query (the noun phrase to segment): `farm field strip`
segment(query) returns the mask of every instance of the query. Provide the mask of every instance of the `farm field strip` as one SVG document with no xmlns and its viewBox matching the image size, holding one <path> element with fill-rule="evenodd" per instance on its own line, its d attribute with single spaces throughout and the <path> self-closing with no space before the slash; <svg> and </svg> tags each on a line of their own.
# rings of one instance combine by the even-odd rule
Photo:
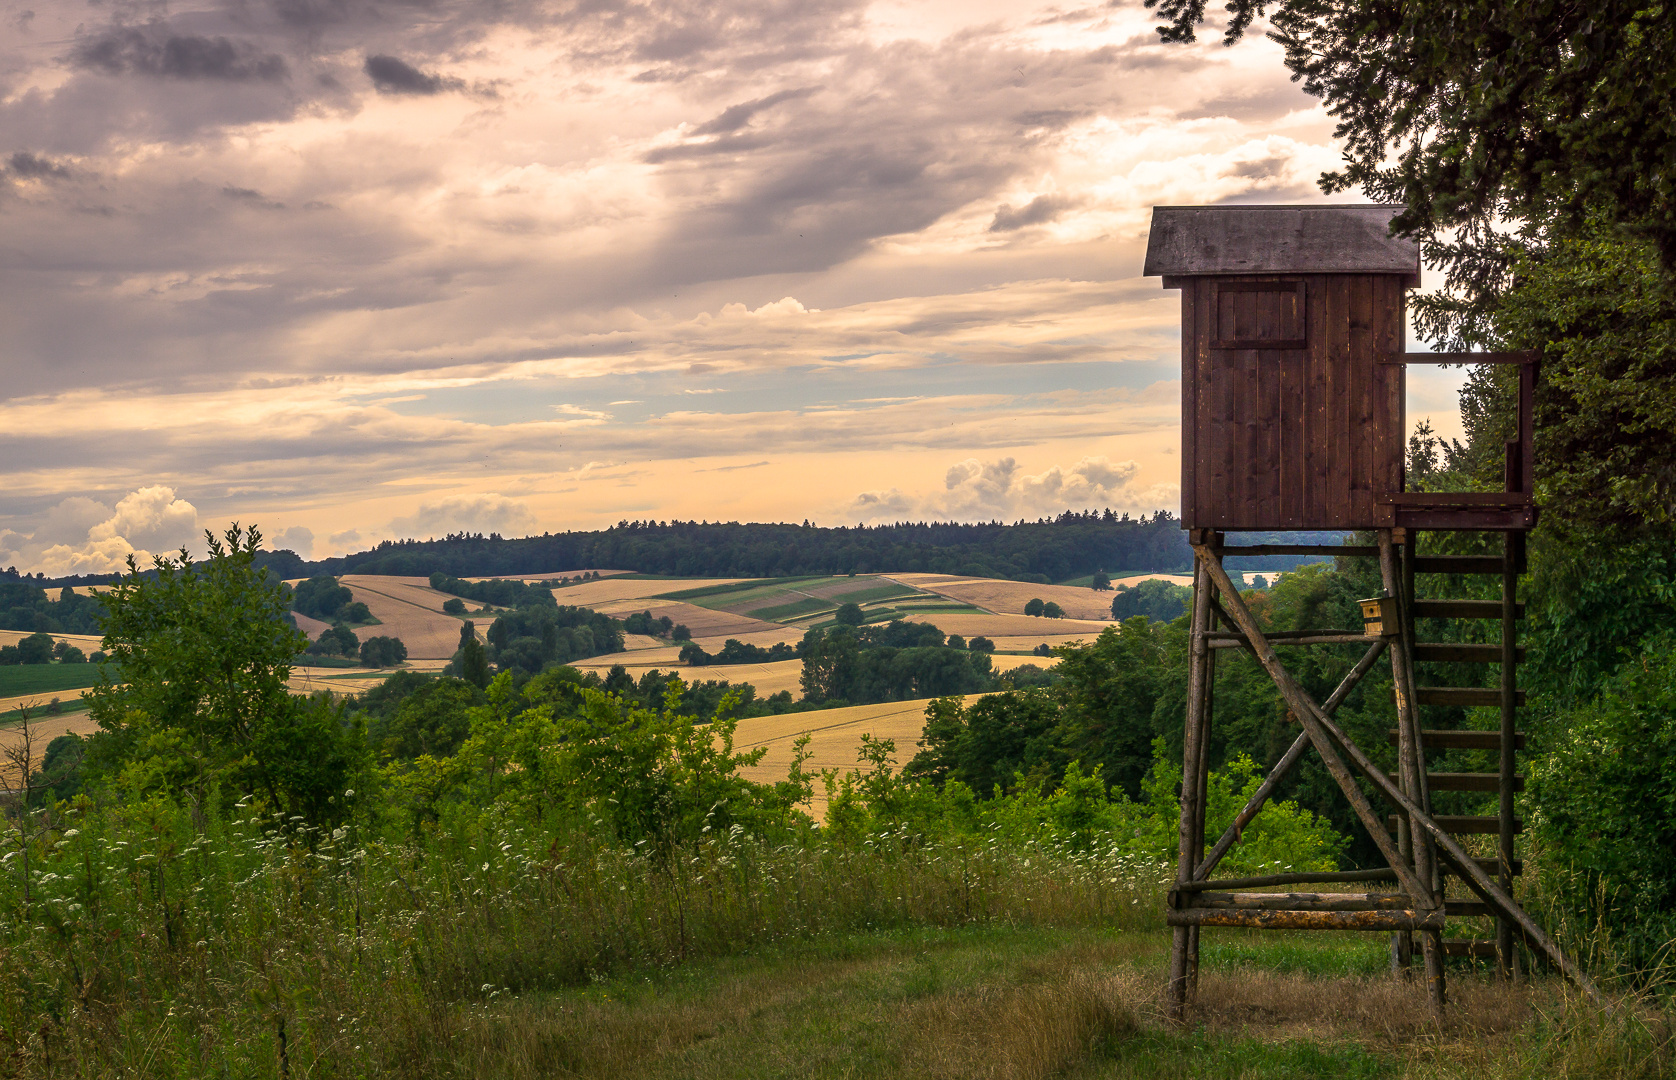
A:
<svg viewBox="0 0 1676 1080">
<path fill-rule="evenodd" d="M 597 672 L 603 676 L 613 666 L 622 666 L 628 674 L 637 679 L 651 670 L 677 674 L 688 684 L 704 681 L 724 681 L 732 683 L 748 683 L 755 687 L 759 699 L 782 691 L 790 691 L 794 697 L 800 696 L 801 661 L 793 660 L 754 664 L 720 665 L 690 667 L 672 660 L 664 661 L 636 659 L 632 662 L 617 661 L 616 665 L 606 662 L 607 657 L 575 662 L 572 666 L 580 670 Z M 623 654 L 611 654 L 617 658 Z"/>
<path fill-rule="evenodd" d="M 898 579 L 917 588 L 976 606 L 1001 615 L 1022 615 L 1026 604 L 1033 599 L 1056 602 L 1070 618 L 1093 621 L 1109 621 L 1112 593 L 1070 586 L 1048 585 L 1009 581 L 923 574 L 903 574 Z"/>
<path fill-rule="evenodd" d="M 945 633 L 959 634 L 970 640 L 973 636 L 999 637 L 1030 637 L 1039 640 L 1054 637 L 1085 636 L 1091 640 L 1113 623 L 1088 620 L 1050 619 L 1020 615 L 913 613 L 907 621 L 932 623 Z"/>
<path fill-rule="evenodd" d="M 680 600 L 684 597 L 669 595 L 689 589 L 713 587 L 750 579 L 665 579 L 659 580 L 622 577 L 613 577 L 565 587 L 555 591 L 555 598 L 562 604 L 589 607 L 612 601 L 625 600 Z"/>
<path fill-rule="evenodd" d="M 856 767 L 862 733 L 896 742 L 895 762 L 899 768 L 917 753 L 917 743 L 923 731 L 925 710 L 931 699 L 912 700 L 746 719 L 740 721 L 735 733 L 735 749 L 768 749 L 760 764 L 739 769 L 742 776 L 760 783 L 774 783 L 785 779 L 793 757 L 795 740 L 806 732 L 812 736 L 808 748 L 812 755 L 803 768 L 813 772 L 828 768 L 847 771 Z M 828 799 L 818 781 L 809 809 L 818 821 L 824 818 Z M 983 695 L 969 695 L 964 700 L 969 704 Z"/>
<path fill-rule="evenodd" d="M 585 568 L 576 570 L 557 571 L 534 574 L 512 574 L 464 577 L 459 580 L 474 582 L 481 582 L 495 580 L 518 581 L 529 583 L 554 581 L 565 578 L 575 578 L 581 575 L 592 573 L 599 573 L 602 579 L 630 573 L 629 571 L 601 568 Z"/>
<path fill-rule="evenodd" d="M 71 733 L 86 736 L 100 730 L 97 724 L 84 710 L 53 716 L 32 717 L 30 725 L 32 742 L 31 753 L 33 767 L 38 768 L 49 744 L 56 737 Z M 0 729 L 0 752 L 20 746 L 22 738 L 21 726 L 15 723 Z M 14 786 L 19 779 L 0 756 L 0 781 Z"/>
<path fill-rule="evenodd" d="M 356 575 L 340 579 L 360 601 L 365 603 L 381 624 L 373 636 L 394 636 L 403 641 L 411 658 L 447 660 L 458 649 L 461 621 L 440 611 L 440 605 L 447 598 L 424 585 L 422 591 L 436 598 L 435 608 L 408 598 L 420 590 L 413 583 L 422 579 L 387 579 Z M 379 582 L 378 586 L 370 585 L 369 581 Z"/>
<path fill-rule="evenodd" d="M 51 633 L 53 641 L 63 641 L 82 649 L 84 653 L 89 654 L 101 648 L 102 636 L 60 633 Z M 31 636 L 35 631 L 0 631 L 0 645 L 16 645 L 24 638 Z"/>
<path fill-rule="evenodd" d="M 88 663 L 78 664 L 40 664 L 12 665 L 0 667 L 0 696 L 55 692 L 84 689 L 98 684 L 104 665 Z"/>
</svg>

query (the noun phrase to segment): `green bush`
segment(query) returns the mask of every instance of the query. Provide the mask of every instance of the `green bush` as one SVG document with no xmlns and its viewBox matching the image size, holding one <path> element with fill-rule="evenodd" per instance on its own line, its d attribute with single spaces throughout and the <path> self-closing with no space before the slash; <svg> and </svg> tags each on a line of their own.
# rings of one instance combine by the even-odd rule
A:
<svg viewBox="0 0 1676 1080">
<path fill-rule="evenodd" d="M 1631 971 L 1644 971 L 1662 956 L 1667 963 L 1676 934 L 1676 635 L 1660 635 L 1606 682 L 1596 698 L 1560 716 L 1545 752 L 1530 764 L 1529 799 L 1534 835 L 1541 845 L 1544 886 L 1578 928 L 1604 931 L 1616 960 Z"/>
</svg>

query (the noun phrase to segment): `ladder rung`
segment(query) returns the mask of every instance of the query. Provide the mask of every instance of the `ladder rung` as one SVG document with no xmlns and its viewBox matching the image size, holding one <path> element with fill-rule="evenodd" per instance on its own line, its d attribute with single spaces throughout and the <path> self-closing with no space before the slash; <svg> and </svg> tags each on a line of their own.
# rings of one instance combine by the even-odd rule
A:
<svg viewBox="0 0 1676 1080">
<path fill-rule="evenodd" d="M 1501 705 L 1501 690 L 1495 688 L 1423 687 L 1415 690 L 1416 704 L 1423 706 L 1494 707 Z M 1521 706 L 1525 704 L 1526 692 L 1518 689 L 1515 693 L 1515 704 Z"/>
<path fill-rule="evenodd" d="M 1498 732 L 1426 729 L 1420 732 L 1423 747 L 1433 749 L 1496 750 L 1500 748 L 1500 736 Z M 1517 750 L 1525 747 L 1525 736 L 1521 731 L 1514 734 L 1514 745 Z M 1399 732 L 1392 728 L 1388 733 L 1389 742 L 1393 745 L 1399 744 Z"/>
<path fill-rule="evenodd" d="M 1431 791 L 1453 791 L 1496 792 L 1500 791 L 1500 776 L 1495 773 L 1427 773 L 1427 784 Z M 1524 790 L 1524 776 L 1515 776 L 1513 788 L 1516 792 Z"/>
<path fill-rule="evenodd" d="M 1490 858 L 1477 858 L 1473 860 L 1484 873 L 1495 879 L 1499 878 L 1500 870 L 1500 860 L 1491 856 Z M 1511 864 L 1512 877 L 1522 875 L 1522 860 L 1514 859 Z M 1447 875 L 1453 875 L 1458 876 L 1454 868 L 1446 864 L 1442 864 L 1442 872 Z"/>
<path fill-rule="evenodd" d="M 1447 939 L 1443 942 L 1445 955 L 1449 957 L 1469 957 L 1477 959 L 1495 959 L 1498 954 L 1497 943 L 1493 940 L 1477 940 Z"/>
<path fill-rule="evenodd" d="M 1416 599 L 1412 606 L 1413 615 L 1417 618 L 1496 619 L 1503 617 L 1501 601 L 1484 600 Z M 1525 603 L 1519 601 L 1516 605 L 1516 618 L 1524 619 L 1525 614 Z"/>
<path fill-rule="evenodd" d="M 1439 573 L 1444 574 L 1467 574 L 1500 575 L 1503 570 L 1503 559 L 1498 556 L 1421 556 L 1414 559 L 1416 573 L 1423 574 Z"/>
<path fill-rule="evenodd" d="M 1480 901 L 1456 900 L 1445 900 L 1445 916 L 1462 917 L 1476 917 L 1489 916 L 1495 914 L 1489 906 Z"/>
<path fill-rule="evenodd" d="M 1432 820 L 1446 832 L 1452 835 L 1498 835 L 1500 831 L 1500 819 L 1495 816 L 1462 816 L 1432 815 Z M 1398 816 L 1390 816 L 1387 820 L 1390 831 L 1395 834 Z M 1516 833 L 1522 832 L 1522 819 L 1514 818 L 1512 830 Z"/>
<path fill-rule="evenodd" d="M 1417 643 L 1413 649 L 1413 659 L 1420 662 L 1502 663 L 1502 647 L 1498 644 L 1422 643 Z M 1523 662 L 1525 658 L 1525 646 L 1515 646 L 1516 662 Z"/>
</svg>

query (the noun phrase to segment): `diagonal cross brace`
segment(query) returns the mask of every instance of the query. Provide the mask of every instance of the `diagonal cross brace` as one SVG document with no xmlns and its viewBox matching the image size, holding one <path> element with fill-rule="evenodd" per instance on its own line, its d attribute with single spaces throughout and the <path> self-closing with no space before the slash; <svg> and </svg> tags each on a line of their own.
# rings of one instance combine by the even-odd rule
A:
<svg viewBox="0 0 1676 1080">
<path fill-rule="evenodd" d="M 1401 861 L 1382 822 L 1371 820 L 1372 810 L 1331 744 L 1336 740 L 1359 769 L 1385 797 L 1433 837 L 1443 855 L 1488 906 L 1519 927 L 1526 941 L 1544 953 L 1572 982 L 1599 1004 L 1607 1003 L 1587 975 L 1573 963 L 1517 903 L 1492 880 L 1451 836 L 1405 794 L 1327 717 L 1278 660 L 1222 566 L 1205 545 L 1194 549 L 1226 598 L 1230 613 L 1289 706 L 1296 712 L 1333 775 L 1406 890 L 1419 902 L 1431 899 L 1430 891 L 1421 889 L 1411 869 Z"/>
<path fill-rule="evenodd" d="M 1284 779 L 1301 759 L 1310 744 L 1310 737 L 1306 729 L 1297 738 L 1192 874 L 1192 881 L 1206 880 Z M 1386 640 L 1381 638 L 1371 646 L 1365 655 L 1344 678 L 1322 707 L 1323 712 L 1332 713 L 1368 672 L 1386 648 Z"/>
<path fill-rule="evenodd" d="M 1290 677 L 1251 616 L 1218 559 L 1205 546 L 1196 546 L 1195 551 L 1206 571 L 1224 593 L 1233 618 L 1246 638 L 1258 661 L 1267 671 L 1302 724 L 1324 763 L 1390 867 L 1395 871 L 1403 888 L 1414 900 L 1417 908 L 1428 910 L 1440 906 L 1430 888 L 1422 885 L 1414 869 L 1401 856 L 1382 823 L 1339 755 L 1321 722 L 1320 710 L 1306 692 Z"/>
</svg>

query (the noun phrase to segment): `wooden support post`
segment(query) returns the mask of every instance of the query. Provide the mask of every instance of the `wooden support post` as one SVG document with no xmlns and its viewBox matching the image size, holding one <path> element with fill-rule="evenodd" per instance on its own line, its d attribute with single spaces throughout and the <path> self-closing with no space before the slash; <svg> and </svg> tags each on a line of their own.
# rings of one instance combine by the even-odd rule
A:
<svg viewBox="0 0 1676 1080">
<path fill-rule="evenodd" d="M 1208 800 L 1209 749 L 1214 722 L 1215 685 L 1217 653 L 1208 649 L 1208 642 L 1205 656 L 1204 701 L 1196 776 L 1199 783 L 1193 839 L 1192 864 L 1195 868 L 1203 861 Z M 1196 1004 L 1197 996 L 1200 954 L 1200 925 L 1189 926 L 1187 1004 Z M 1210 631 L 1211 623 L 1207 612 L 1206 631 Z M 1215 603 L 1216 593 L 1212 586 L 1211 601 Z"/>
<path fill-rule="evenodd" d="M 1418 530 L 1404 529 L 1393 530 L 1393 542 L 1400 542 L 1401 546 L 1398 550 L 1402 586 L 1401 623 L 1405 641 L 1409 647 L 1408 654 L 1411 688 L 1416 685 L 1412 666 L 1416 639 L 1415 628 L 1415 559 L 1418 549 Z M 1403 978 L 1411 977 L 1413 946 L 1412 933 L 1401 932 L 1394 943 L 1393 959 L 1397 964 Z M 1425 745 L 1416 732 L 1411 732 L 1411 739 L 1417 743 L 1413 748 L 1423 777 L 1426 768 Z M 1416 724 L 1418 724 L 1418 714 L 1416 705 Z"/>
<path fill-rule="evenodd" d="M 1209 652 L 1205 638 L 1210 622 L 1211 593 L 1208 567 L 1212 557 L 1202 545 L 1196 549 L 1191 627 L 1187 703 L 1183 740 L 1183 771 L 1178 839 L 1178 863 L 1176 879 L 1179 884 L 1189 881 L 1202 847 L 1202 841 L 1196 836 L 1200 782 L 1197 772 L 1202 759 L 1200 744 L 1205 735 L 1206 678 Z M 1192 945 L 1196 944 L 1187 925 L 1173 927 L 1168 992 L 1168 1017 L 1175 1022 L 1183 1021 L 1188 1000 Z"/>
<path fill-rule="evenodd" d="M 1542 953 L 1597 1005 L 1609 1005 L 1590 979 L 1437 822 L 1399 788 L 1330 718 L 1326 717 L 1280 663 L 1243 601 L 1235 594 L 1229 597 L 1229 612 L 1252 643 L 1254 651 L 1287 702 L 1303 720 L 1329 769 L 1410 895 L 1426 895 L 1410 868 L 1400 864 L 1388 832 L 1376 821 L 1370 822 L 1371 808 L 1347 772 L 1341 780 L 1343 761 L 1333 748 L 1334 741 L 1381 794 L 1420 825 L 1437 844 L 1442 857 L 1488 906 L 1513 922 L 1528 944 Z M 1206 570 L 1226 586 L 1226 575 L 1218 564 L 1205 563 Z"/>
<path fill-rule="evenodd" d="M 1425 768 L 1415 704 L 1410 651 L 1402 629 L 1392 641 L 1391 654 L 1399 733 L 1398 763 L 1402 791 L 1422 807 L 1426 804 Z M 1442 901 L 1437 892 L 1432 844 L 1416 822 L 1399 820 L 1399 840 L 1407 840 L 1408 850 L 1402 853 L 1413 858 L 1417 877 L 1427 890 L 1427 904 L 1416 897 L 1417 906 L 1442 908 Z M 1441 931 L 1433 928 L 1423 931 L 1422 946 L 1428 994 L 1434 1012 L 1440 1014 L 1446 1002 Z M 1381 579 L 1385 593 L 1399 605 L 1398 628 L 1406 626 L 1406 606 L 1402 601 L 1403 585 L 1396 564 L 1396 555 L 1390 530 L 1379 531 Z"/>
<path fill-rule="evenodd" d="M 1510 896 L 1512 891 L 1511 867 L 1514 859 L 1514 794 L 1516 782 L 1517 664 L 1517 585 L 1519 554 L 1515 547 L 1524 541 L 1524 533 L 1509 532 L 1504 534 L 1500 671 L 1501 683 L 1499 759 L 1498 764 L 1499 884 Z M 1496 929 L 1498 974 L 1509 982 L 1514 977 L 1513 926 L 1507 919 L 1497 918 Z"/>
<path fill-rule="evenodd" d="M 1430 891 L 1422 885 L 1409 864 L 1401 858 L 1383 822 L 1375 813 L 1335 748 L 1327 726 L 1318 706 L 1287 672 L 1237 593 L 1228 596 L 1229 614 L 1246 635 L 1255 655 L 1304 727 L 1329 772 L 1390 867 L 1395 870 L 1404 889 L 1420 904 L 1430 900 Z M 1200 549 L 1200 563 L 1218 584 L 1231 589 L 1224 569 Z"/>
</svg>

